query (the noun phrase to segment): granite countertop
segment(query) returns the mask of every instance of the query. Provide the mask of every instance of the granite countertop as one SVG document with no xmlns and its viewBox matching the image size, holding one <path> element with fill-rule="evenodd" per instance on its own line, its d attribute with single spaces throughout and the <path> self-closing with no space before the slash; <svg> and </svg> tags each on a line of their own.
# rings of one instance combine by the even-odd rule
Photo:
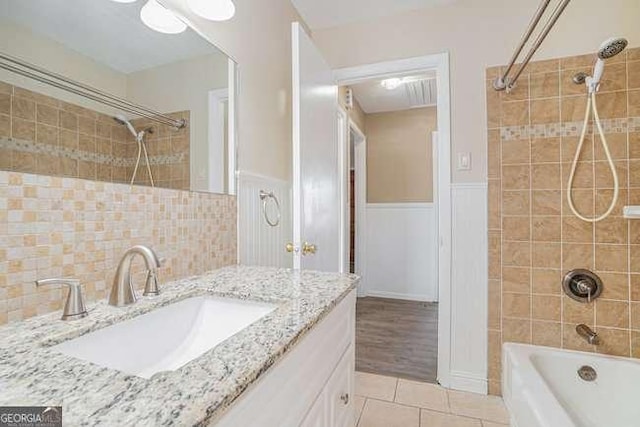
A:
<svg viewBox="0 0 640 427">
<path fill-rule="evenodd" d="M 11 406 L 26 405 L 63 406 L 63 424 L 76 426 L 113 425 L 157 426 L 162 425 L 205 425 L 217 419 L 244 390 L 289 350 L 347 294 L 357 285 L 358 277 L 352 275 L 257 267 L 231 266 L 205 274 L 161 285 L 162 295 L 152 298 L 143 298 L 133 305 L 123 308 L 110 307 L 105 300 L 89 305 L 89 317 L 74 321 L 60 321 L 60 311 L 0 327 L 0 405 Z M 242 331 L 175 371 L 163 372 L 148 379 L 130 375 L 58 353 L 48 347 L 186 298 L 207 295 L 274 303 L 278 308 Z M 158 331 L 158 339 L 162 339 L 162 331 Z"/>
</svg>

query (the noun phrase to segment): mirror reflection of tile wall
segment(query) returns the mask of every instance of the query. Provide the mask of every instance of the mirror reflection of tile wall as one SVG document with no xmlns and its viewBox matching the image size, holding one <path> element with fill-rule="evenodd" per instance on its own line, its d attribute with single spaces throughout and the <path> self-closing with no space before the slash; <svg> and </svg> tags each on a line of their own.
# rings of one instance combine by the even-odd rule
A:
<svg viewBox="0 0 640 427">
<path fill-rule="evenodd" d="M 5 170 L 56 176 L 61 176 L 120 183 L 130 183 L 137 159 L 138 145 L 125 126 L 118 123 L 111 116 L 0 81 L 0 169 Z M 154 183 L 157 187 L 189 190 L 190 185 L 189 148 L 190 131 L 189 126 L 179 130 L 144 119 L 137 119 L 131 121 L 136 129 L 152 128 L 153 132 L 145 136 Z M 134 184 L 151 185 L 143 153 Z M 169 113 L 172 118 L 184 118 L 189 122 L 189 111 Z"/>
</svg>

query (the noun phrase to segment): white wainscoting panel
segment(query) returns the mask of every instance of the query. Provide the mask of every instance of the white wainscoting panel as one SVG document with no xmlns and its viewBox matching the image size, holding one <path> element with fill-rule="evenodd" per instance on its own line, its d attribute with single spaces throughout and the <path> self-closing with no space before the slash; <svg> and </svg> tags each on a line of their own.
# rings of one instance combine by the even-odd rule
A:
<svg viewBox="0 0 640 427">
<path fill-rule="evenodd" d="M 451 388 L 480 393 L 487 393 L 487 308 L 488 290 L 487 187 L 486 183 L 470 183 L 468 184 L 452 184 L 452 270 L 451 293 L 451 345 L 450 362 Z"/>
<path fill-rule="evenodd" d="M 437 211 L 433 203 L 377 203 L 366 205 L 365 266 L 365 293 L 369 296 L 406 299 L 424 301 L 438 301 L 437 258 Z"/>
<path fill-rule="evenodd" d="M 291 188 L 289 182 L 246 172 L 238 172 L 238 231 L 239 259 L 241 264 L 282 267 L 292 267 L 292 256 L 286 252 L 285 247 L 286 243 L 291 241 Z M 262 202 L 259 196 L 261 190 L 274 193 L 280 202 L 281 212 L 280 224 L 276 227 L 269 226 L 263 217 Z"/>
</svg>

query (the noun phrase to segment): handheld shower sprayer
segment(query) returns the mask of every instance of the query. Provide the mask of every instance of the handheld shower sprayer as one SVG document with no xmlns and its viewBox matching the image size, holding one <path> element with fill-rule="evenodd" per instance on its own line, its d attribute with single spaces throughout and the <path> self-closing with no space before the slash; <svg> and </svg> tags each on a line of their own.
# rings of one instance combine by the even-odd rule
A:
<svg viewBox="0 0 640 427">
<path fill-rule="evenodd" d="M 597 92 L 604 70 L 605 61 L 615 56 L 623 51 L 628 44 L 627 39 L 615 37 L 609 39 L 602 43 L 597 53 L 597 60 L 594 66 L 592 76 L 586 77 L 585 82 L 587 85 L 589 93 Z"/>
<path fill-rule="evenodd" d="M 119 114 L 117 114 L 114 118 L 115 121 L 122 125 L 126 126 L 135 138 L 139 137 L 135 129 L 128 119 L 123 115 Z"/>
<path fill-rule="evenodd" d="M 600 119 L 598 111 L 596 99 L 604 69 L 605 61 L 622 52 L 626 47 L 628 43 L 626 39 L 622 38 L 610 38 L 601 45 L 597 53 L 598 58 L 594 67 L 592 76 L 586 76 L 580 73 L 574 77 L 574 82 L 579 83 L 583 82 L 587 85 L 588 97 L 583 126 L 574 158 L 572 163 L 567 186 L 567 202 L 573 214 L 583 221 L 593 223 L 598 222 L 606 218 L 612 213 L 618 199 L 619 191 L 619 178 L 610 151 Z M 611 202 L 608 208 L 603 214 L 592 217 L 586 217 L 579 213 L 576 208 L 573 201 L 573 183 L 578 163 L 582 149 L 589 126 L 589 121 L 593 112 L 594 120 L 611 173 L 613 178 L 614 190 Z"/>
<path fill-rule="evenodd" d="M 138 146 L 137 158 L 130 183 L 131 186 L 134 183 L 140 163 L 142 153 L 143 153 L 146 161 L 146 166 L 151 186 L 155 187 L 148 154 L 146 147 L 146 143 L 144 139 L 145 135 L 154 133 L 152 127 L 148 127 L 139 132 L 136 131 L 136 130 L 129 120 L 124 115 L 118 114 L 114 118 L 115 121 L 122 125 L 126 126 L 133 136 Z"/>
</svg>

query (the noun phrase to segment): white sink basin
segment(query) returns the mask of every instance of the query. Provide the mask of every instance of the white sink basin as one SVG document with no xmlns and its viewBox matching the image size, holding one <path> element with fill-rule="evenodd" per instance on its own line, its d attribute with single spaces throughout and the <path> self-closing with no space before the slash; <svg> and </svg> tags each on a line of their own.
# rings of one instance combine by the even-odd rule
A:
<svg viewBox="0 0 640 427">
<path fill-rule="evenodd" d="M 51 348 L 64 354 L 144 378 L 149 378 L 158 372 L 176 370 L 245 328 L 274 310 L 276 306 L 270 304 L 204 296 L 190 298 L 184 300 L 57 345 Z"/>
</svg>

